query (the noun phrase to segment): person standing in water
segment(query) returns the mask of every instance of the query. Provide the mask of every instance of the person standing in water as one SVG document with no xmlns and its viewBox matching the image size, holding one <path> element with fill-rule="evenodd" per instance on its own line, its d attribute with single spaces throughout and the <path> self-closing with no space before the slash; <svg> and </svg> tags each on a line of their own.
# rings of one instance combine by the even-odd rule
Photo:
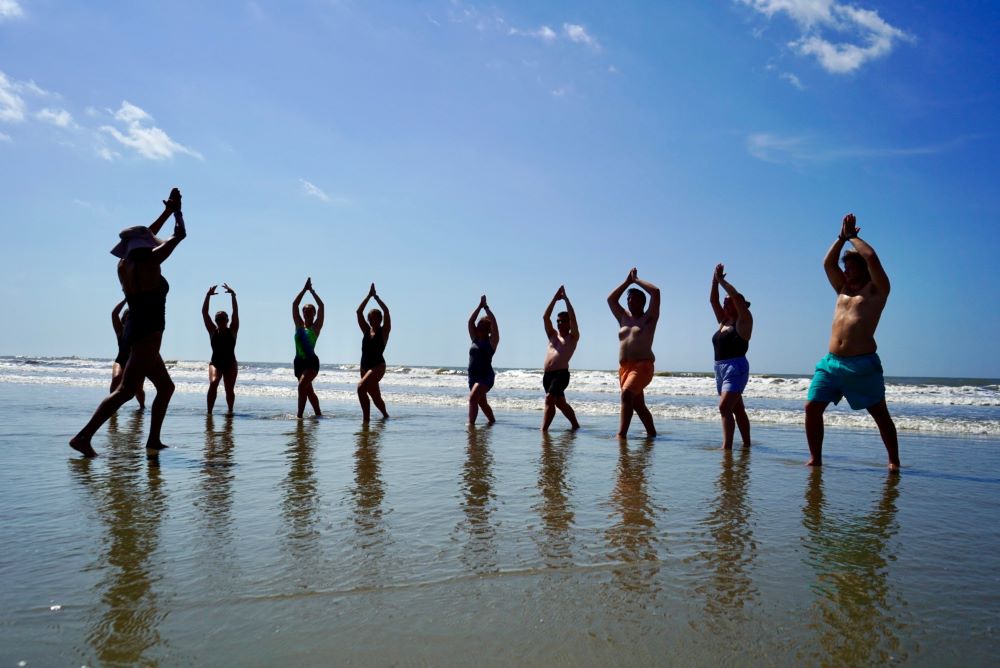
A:
<svg viewBox="0 0 1000 668">
<path fill-rule="evenodd" d="M 313 381 L 318 374 L 320 362 L 315 352 L 315 344 L 321 332 L 324 321 L 324 304 L 312 287 L 311 278 L 307 278 L 305 285 L 295 298 L 292 306 L 295 334 L 296 356 L 293 363 L 294 372 L 298 382 L 297 418 L 302 418 L 307 400 L 312 407 L 316 416 L 322 416 L 318 399 L 313 387 Z M 317 306 L 307 304 L 300 309 L 300 303 L 307 291 L 311 294 Z"/>
<path fill-rule="evenodd" d="M 753 328 L 753 317 L 749 310 L 750 303 L 725 279 L 724 265 L 718 264 L 713 275 L 710 296 L 710 302 L 719 326 L 712 338 L 714 350 L 714 367 L 723 432 L 723 449 L 732 449 L 735 429 L 739 428 L 743 447 L 750 447 L 750 425 L 744 404 L 742 394 L 749 380 L 749 365 L 746 357 Z M 719 289 L 720 285 L 728 293 L 721 305 L 719 299 Z"/>
<path fill-rule="evenodd" d="M 122 380 L 124 368 L 130 355 L 130 347 L 124 339 L 124 323 L 128 321 L 129 311 L 125 307 L 128 299 L 124 299 L 114 307 L 111 315 L 113 327 L 118 344 L 118 353 L 113 363 L 112 370 L 112 378 L 109 392 L 113 393 Z M 145 395 L 142 381 L 135 389 L 135 395 L 140 409 L 144 409 Z"/>
<path fill-rule="evenodd" d="M 213 285 L 206 294 L 202 309 L 203 320 L 210 339 L 212 354 L 208 368 L 209 380 L 209 387 L 207 395 L 207 409 L 210 414 L 213 410 L 220 381 L 224 381 L 224 386 L 229 415 L 233 413 L 235 398 L 234 388 L 238 372 L 238 366 L 235 355 L 235 348 L 239 327 L 238 305 L 235 292 L 225 282 L 222 287 L 231 296 L 232 318 L 231 322 L 226 312 L 221 310 L 216 312 L 213 319 L 209 317 L 209 303 L 212 296 L 217 294 L 217 285 Z"/>
<path fill-rule="evenodd" d="M 557 407 L 569 421 L 573 430 L 580 427 L 573 409 L 564 398 L 570 379 L 569 362 L 576 349 L 579 339 L 579 333 L 575 312 L 563 286 L 559 287 L 543 315 L 543 322 L 548 340 L 548 347 L 543 367 L 542 383 L 546 394 L 542 431 L 547 431 L 554 418 Z M 554 329 L 551 323 L 551 316 L 557 301 L 564 300 L 567 309 L 557 314 L 557 325 Z"/>
<path fill-rule="evenodd" d="M 176 187 L 164 202 L 164 212 L 148 227 L 135 225 L 120 232 L 120 241 L 110 252 L 119 258 L 118 277 L 129 307 L 129 316 L 123 327 L 124 339 L 131 352 L 124 368 L 122 381 L 101 403 L 88 423 L 68 444 L 87 458 L 98 455 L 91 445 L 92 436 L 121 406 L 132 398 L 143 379 L 148 378 L 156 388 L 146 449 L 152 455 L 167 447 L 161 440 L 161 429 L 174 386 L 159 351 L 165 324 L 165 306 L 169 285 L 161 272 L 161 265 L 187 235 L 181 209 L 181 193 Z M 172 213 L 175 219 L 174 234 L 163 242 L 155 236 Z"/>
<path fill-rule="evenodd" d="M 471 341 L 469 353 L 468 378 L 469 393 L 468 421 L 470 425 L 475 425 L 480 408 L 490 424 L 494 424 L 496 420 L 487 399 L 487 394 L 494 385 L 495 375 L 492 365 L 492 360 L 500 340 L 499 331 L 495 316 L 488 305 L 484 294 L 478 306 L 472 313 L 468 321 L 468 331 Z M 485 316 L 477 321 L 480 311 L 485 311 Z"/>
<path fill-rule="evenodd" d="M 824 260 L 824 267 L 828 280 L 837 294 L 828 354 L 817 363 L 805 406 L 805 428 L 810 455 L 809 466 L 821 466 L 824 431 L 824 413 L 830 402 L 837 403 L 845 396 L 853 410 L 866 409 L 875 421 L 888 454 L 888 470 L 895 472 L 900 468 L 896 428 L 887 407 L 883 371 L 874 336 L 890 291 L 890 282 L 874 249 L 860 238 L 855 216 L 849 213 L 844 217 L 840 234 L 828 251 Z M 838 264 L 838 255 L 848 241 L 854 247 L 843 255 L 843 271 Z"/>
<path fill-rule="evenodd" d="M 377 294 L 374 283 L 372 283 L 369 292 L 356 311 L 358 325 L 363 333 L 360 367 L 361 380 L 356 388 L 363 413 L 363 422 L 370 421 L 370 404 L 374 403 L 375 407 L 381 412 L 383 418 L 389 418 L 380 390 L 379 383 L 386 373 L 386 363 L 383 355 L 391 330 L 391 316 L 388 308 Z M 371 298 L 375 300 L 381 310 L 371 309 L 365 319 L 364 310 Z"/>
<path fill-rule="evenodd" d="M 625 280 L 609 295 L 607 302 L 620 327 L 619 375 L 621 391 L 621 408 L 619 429 L 617 434 L 619 438 L 626 438 L 633 412 L 638 415 L 649 437 L 656 437 L 656 432 L 651 413 L 645 403 L 643 390 L 653 380 L 655 359 L 652 349 L 653 340 L 660 313 L 660 290 L 654 285 L 637 277 L 637 269 L 633 267 Z M 627 289 L 627 310 L 621 306 L 620 299 Z M 650 294 L 650 306 L 646 310 L 646 295 L 643 290 Z M 643 289 L 628 288 L 633 283 Z"/>
</svg>

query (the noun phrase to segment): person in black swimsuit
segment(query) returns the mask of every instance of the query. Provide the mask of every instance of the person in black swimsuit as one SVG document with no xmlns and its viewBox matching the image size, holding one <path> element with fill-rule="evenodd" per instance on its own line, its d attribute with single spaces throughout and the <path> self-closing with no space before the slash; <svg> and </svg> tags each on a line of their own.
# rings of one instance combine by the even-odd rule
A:
<svg viewBox="0 0 1000 668">
<path fill-rule="evenodd" d="M 222 287 L 231 296 L 232 316 L 232 323 L 225 311 L 217 311 L 213 319 L 209 317 L 209 304 L 211 296 L 216 294 L 217 285 L 213 285 L 206 294 L 202 310 L 203 321 L 210 337 L 212 355 L 208 370 L 210 383 L 207 395 L 207 409 L 210 414 L 214 407 L 219 383 L 224 380 L 224 386 L 229 415 L 233 413 L 235 397 L 234 389 L 238 371 L 238 366 L 235 355 L 235 348 L 239 327 L 238 303 L 234 291 L 225 282 Z"/>
<path fill-rule="evenodd" d="M 112 312 L 112 322 L 118 345 L 118 353 L 113 363 L 110 392 L 114 392 L 122 380 L 124 367 L 126 366 L 131 351 L 124 338 L 124 328 L 123 323 L 127 322 L 129 315 L 128 308 L 123 309 L 128 301 L 124 299 L 117 304 Z M 144 409 L 145 394 L 141 382 L 136 388 L 135 395 L 141 409 Z"/>
<path fill-rule="evenodd" d="M 382 414 L 383 418 L 389 418 L 378 384 L 386 372 L 386 363 L 383 355 L 391 330 L 391 316 L 388 308 L 377 294 L 374 283 L 372 283 L 369 292 L 356 311 L 358 325 L 363 333 L 360 367 L 361 380 L 358 384 L 357 391 L 363 414 L 363 422 L 370 421 L 370 404 L 373 403 Z M 372 309 L 367 313 L 367 321 L 363 314 L 366 306 L 372 298 L 382 310 Z"/>
<path fill-rule="evenodd" d="M 117 409 L 132 398 L 143 379 L 148 377 L 156 389 L 146 447 L 150 457 L 167 447 L 161 440 L 161 429 L 174 386 L 159 351 L 165 324 L 165 303 L 169 285 L 162 275 L 160 266 L 187 235 L 181 209 L 181 194 L 175 187 L 164 202 L 164 211 L 149 227 L 137 226 L 125 229 L 120 234 L 120 241 L 111 252 L 119 259 L 118 274 L 129 308 L 129 317 L 123 327 L 123 337 L 131 352 L 124 369 L 122 382 L 101 403 L 88 423 L 68 444 L 88 458 L 97 455 L 91 444 L 92 437 Z M 155 235 L 172 213 L 175 219 L 174 231 L 171 237 L 162 242 Z"/>
<path fill-rule="evenodd" d="M 749 380 L 749 365 L 746 357 L 753 328 L 753 317 L 749 310 L 750 303 L 725 279 L 724 265 L 718 264 L 714 272 L 710 294 L 710 303 L 720 326 L 712 338 L 715 355 L 715 371 L 723 433 L 723 449 L 732 449 L 735 429 L 739 428 L 744 448 L 751 446 L 750 425 L 744 404 L 742 394 Z M 719 303 L 719 288 L 720 284 L 728 294 L 723 303 Z"/>
<path fill-rule="evenodd" d="M 293 301 L 293 321 L 295 325 L 295 334 L 296 356 L 293 362 L 293 367 L 298 383 L 297 417 L 302 419 L 307 400 L 318 418 L 322 416 L 318 399 L 312 384 L 320 369 L 320 361 L 315 352 L 315 344 L 321 332 L 325 318 L 324 303 L 312 287 L 311 278 L 307 278 L 305 285 Z M 300 309 L 300 304 L 307 291 L 311 294 L 317 305 L 307 304 Z"/>
<path fill-rule="evenodd" d="M 492 365 L 492 359 L 499 342 L 499 332 L 496 319 L 483 295 L 478 306 L 472 313 L 468 321 L 468 331 L 471 341 L 469 354 L 468 383 L 470 389 L 468 415 L 469 425 L 475 425 L 480 407 L 491 425 L 496 421 L 492 409 L 488 403 L 486 395 L 494 385 L 495 375 Z M 476 321 L 480 311 L 485 311 L 486 316 Z"/>
</svg>

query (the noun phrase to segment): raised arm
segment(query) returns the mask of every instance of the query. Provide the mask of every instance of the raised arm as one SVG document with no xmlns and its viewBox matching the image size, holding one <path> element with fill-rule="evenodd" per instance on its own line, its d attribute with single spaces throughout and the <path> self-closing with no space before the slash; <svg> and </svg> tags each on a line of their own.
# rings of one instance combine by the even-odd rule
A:
<svg viewBox="0 0 1000 668">
<path fill-rule="evenodd" d="M 489 338 L 491 346 L 495 352 L 498 347 L 500 339 L 499 327 L 495 316 L 488 305 L 484 304 L 483 308 L 490 319 L 490 331 Z"/>
<path fill-rule="evenodd" d="M 310 288 L 311 282 L 311 278 L 307 278 L 305 285 L 293 300 L 292 309 L 293 321 L 296 328 L 302 328 L 304 325 L 301 315 L 300 306 L 301 301 L 305 294 Z"/>
<path fill-rule="evenodd" d="M 178 207 L 173 213 L 175 220 L 174 231 L 171 237 L 161 244 L 152 250 L 152 257 L 161 265 L 172 253 L 177 246 L 186 236 L 186 230 L 182 213 Z"/>
<path fill-rule="evenodd" d="M 571 329 L 571 336 L 574 341 L 579 341 L 580 336 L 577 319 L 576 318 L 575 311 L 566 293 L 564 288 L 561 288 L 562 292 L 562 298 L 566 304 L 568 316 L 569 316 Z"/>
<path fill-rule="evenodd" d="M 480 312 L 486 306 L 486 297 L 484 294 L 481 298 L 480 302 L 470 316 L 468 323 L 468 332 L 471 340 L 475 340 L 476 336 L 476 320 Z"/>
<path fill-rule="evenodd" d="M 209 305 L 211 296 L 215 295 L 217 286 L 213 285 L 208 290 L 204 299 L 202 310 L 203 321 L 207 331 L 210 336 L 216 333 L 217 328 L 209 314 Z"/>
<path fill-rule="evenodd" d="M 650 304 L 646 313 L 647 319 L 658 320 L 660 313 L 660 302 L 661 298 L 659 288 L 653 284 L 638 277 L 635 269 L 633 269 L 634 282 L 647 292 L 650 296 Z"/>
<path fill-rule="evenodd" d="M 848 239 L 858 253 L 865 261 L 873 284 L 884 295 L 888 295 L 891 288 L 889 279 L 876 253 L 872 247 L 858 236 L 860 229 L 856 225 L 856 218 L 852 213 L 845 217 L 844 231 L 842 235 Z"/>
<path fill-rule="evenodd" d="M 312 287 L 310 282 L 309 290 L 317 305 L 317 316 L 313 326 L 313 330 L 318 338 L 324 323 L 325 317 L 325 308 L 322 300 Z"/>
<path fill-rule="evenodd" d="M 747 306 L 744 298 L 742 298 L 738 290 L 727 281 L 726 282 L 724 272 L 719 278 L 719 283 L 726 292 L 735 308 L 737 313 L 737 318 L 734 324 L 738 334 L 746 340 L 750 339 L 752 333 L 753 321 L 753 317 Z"/>
<path fill-rule="evenodd" d="M 719 280 L 724 277 L 724 267 L 721 263 L 717 265 L 713 274 L 710 292 L 710 303 L 718 323 L 724 322 L 725 318 L 725 313 L 720 302 L 719 295 Z"/>
<path fill-rule="evenodd" d="M 626 279 L 616 288 L 612 292 L 607 299 L 608 304 L 619 325 L 626 314 L 624 307 L 620 304 L 620 299 L 629 285 L 635 281 L 636 269 L 633 268 L 629 273 Z"/>
<path fill-rule="evenodd" d="M 179 189 L 173 187 L 167 199 L 162 201 L 164 206 L 164 210 L 157 219 L 150 224 L 149 229 L 153 235 L 157 235 L 165 222 L 175 211 L 180 210 L 181 195 Z"/>
<path fill-rule="evenodd" d="M 122 309 L 127 303 L 127 299 L 124 299 L 115 305 L 111 315 L 113 328 L 117 338 L 120 338 L 123 333 L 123 325 L 120 318 L 120 313 Z"/>
<path fill-rule="evenodd" d="M 382 331 L 383 341 L 387 342 L 391 329 L 391 315 L 388 307 L 378 295 L 376 291 L 372 296 L 382 311 L 383 315 Z"/>
<path fill-rule="evenodd" d="M 231 295 L 232 316 L 230 324 L 230 329 L 234 337 L 238 336 L 239 324 L 240 324 L 238 306 L 236 294 L 235 292 L 228 284 L 224 283 L 222 287 Z"/>
<path fill-rule="evenodd" d="M 362 332 L 367 335 L 370 329 L 370 327 L 365 317 L 364 310 L 370 300 L 371 300 L 375 293 L 375 287 L 373 282 L 365 298 L 360 304 L 356 310 L 357 322 Z"/>
<path fill-rule="evenodd" d="M 551 317 L 556 303 L 560 298 L 563 288 L 561 285 L 550 301 L 543 315 L 543 323 L 546 335 L 549 339 L 557 335 L 557 331 L 553 326 L 551 322 Z"/>
</svg>

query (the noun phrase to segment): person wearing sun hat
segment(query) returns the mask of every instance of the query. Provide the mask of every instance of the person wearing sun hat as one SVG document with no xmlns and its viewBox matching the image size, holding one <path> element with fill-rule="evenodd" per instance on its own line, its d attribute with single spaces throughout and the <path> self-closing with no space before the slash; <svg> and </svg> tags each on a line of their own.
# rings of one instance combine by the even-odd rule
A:
<svg viewBox="0 0 1000 668">
<path fill-rule="evenodd" d="M 86 457 L 97 456 L 90 441 L 96 432 L 118 408 L 131 399 L 144 378 L 148 378 L 156 389 L 147 444 L 147 453 L 152 455 L 166 447 L 160 439 L 161 428 L 174 387 L 159 351 L 165 324 L 165 304 L 169 285 L 162 275 L 160 266 L 187 235 L 181 208 L 181 193 L 175 187 L 164 202 L 164 211 L 149 227 L 135 226 L 121 231 L 119 242 L 110 252 L 119 259 L 118 275 L 129 309 L 129 319 L 124 323 L 123 342 L 130 351 L 121 382 L 100 404 L 89 422 L 68 444 Z M 175 220 L 173 235 L 165 240 L 158 239 L 156 235 L 172 214 Z"/>
</svg>

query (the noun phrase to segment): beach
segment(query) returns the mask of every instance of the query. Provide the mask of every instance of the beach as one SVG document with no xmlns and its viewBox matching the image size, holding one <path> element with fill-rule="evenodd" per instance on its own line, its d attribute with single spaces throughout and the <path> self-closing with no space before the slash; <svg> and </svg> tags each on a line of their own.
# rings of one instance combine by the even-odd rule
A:
<svg viewBox="0 0 1000 668">
<path fill-rule="evenodd" d="M 392 419 L 362 426 L 356 401 L 325 396 L 326 419 L 294 420 L 291 398 L 239 391 L 235 416 L 205 416 L 204 395 L 193 390 L 175 393 L 163 432 L 170 449 L 149 462 L 142 446 L 150 415 L 129 405 L 93 440 L 100 457 L 85 461 L 65 445 L 102 396 L 103 389 L 72 382 L 0 382 L 0 452 L 2 527 L 0 661 L 33 665 L 271 665 L 278 662 L 374 665 L 462 665 L 847 664 L 988 665 L 1000 647 L 997 637 L 1000 491 L 997 436 L 900 430 L 902 475 L 887 474 L 883 446 L 871 428 L 828 427 L 823 468 L 810 471 L 800 426 L 755 423 L 753 448 L 719 451 L 719 426 L 710 420 L 658 418 L 658 439 L 631 438 L 624 448 L 613 436 L 616 417 L 598 412 L 581 414 L 582 430 L 570 433 L 558 416 L 548 437 L 538 432 L 541 410 L 497 407 L 498 424 L 468 429 L 462 410 L 440 399 L 409 403 L 385 389 Z"/>
</svg>

